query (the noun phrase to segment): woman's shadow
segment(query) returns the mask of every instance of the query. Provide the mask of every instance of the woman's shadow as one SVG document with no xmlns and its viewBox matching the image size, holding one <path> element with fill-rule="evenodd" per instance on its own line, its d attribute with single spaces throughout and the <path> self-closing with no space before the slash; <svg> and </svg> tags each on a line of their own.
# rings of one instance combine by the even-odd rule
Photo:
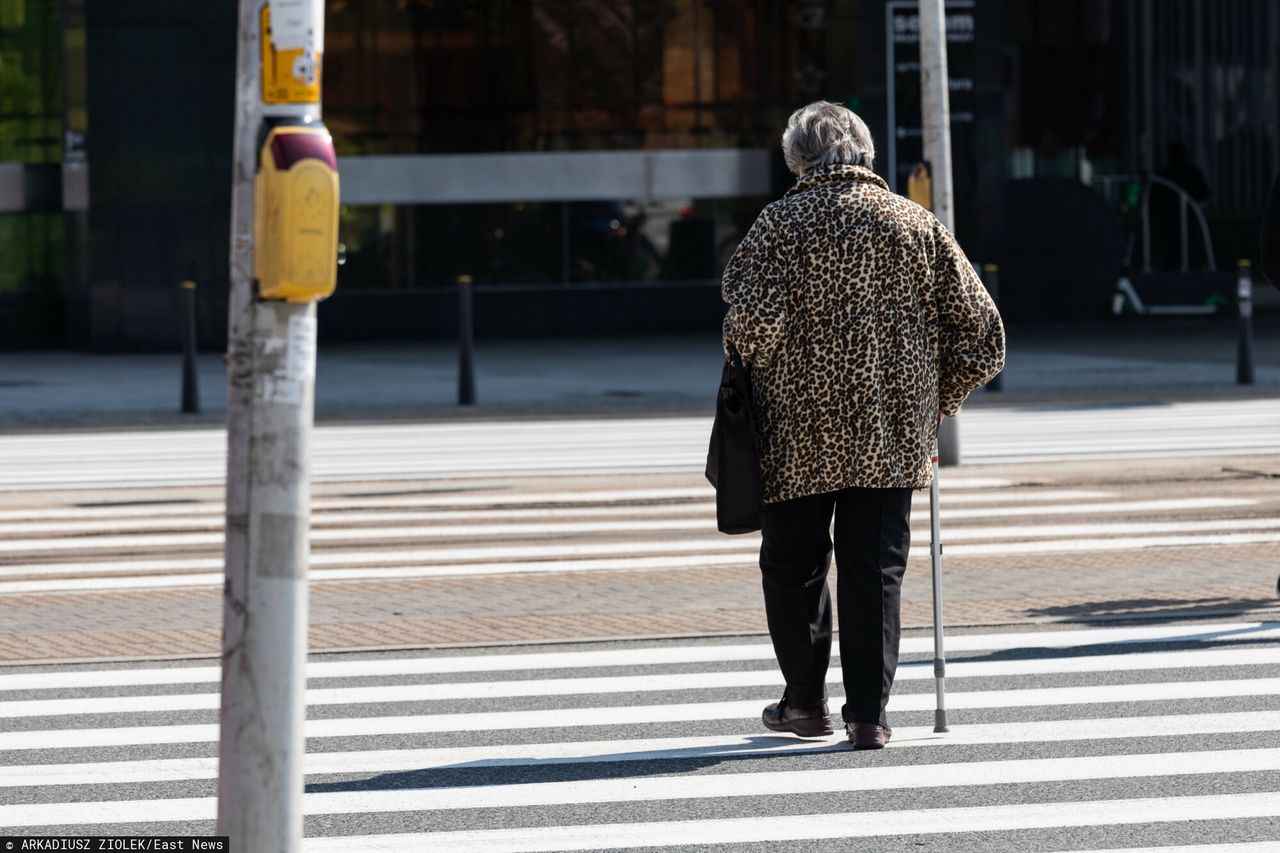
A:
<svg viewBox="0 0 1280 853">
<path fill-rule="evenodd" d="M 524 759 L 489 758 L 436 767 L 381 774 L 368 778 L 308 784 L 305 790 L 310 793 L 425 789 L 640 777 L 686 773 L 728 762 L 775 757 L 779 758 L 850 750 L 843 737 L 805 740 L 782 735 L 751 735 L 732 743 L 648 751 L 632 751 L 568 758 Z"/>
</svg>

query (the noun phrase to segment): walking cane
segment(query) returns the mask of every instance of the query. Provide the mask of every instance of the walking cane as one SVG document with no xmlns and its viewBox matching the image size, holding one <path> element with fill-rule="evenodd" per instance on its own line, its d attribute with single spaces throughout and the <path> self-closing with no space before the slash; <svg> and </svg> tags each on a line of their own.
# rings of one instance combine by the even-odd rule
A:
<svg viewBox="0 0 1280 853">
<path fill-rule="evenodd" d="M 930 493 L 931 525 L 931 547 L 934 638 L 934 669 L 936 688 L 935 733 L 948 732 L 945 704 L 945 662 L 943 630 L 941 558 L 942 552 L 940 513 L 939 458 L 936 441 L 932 453 L 933 478 Z"/>
</svg>

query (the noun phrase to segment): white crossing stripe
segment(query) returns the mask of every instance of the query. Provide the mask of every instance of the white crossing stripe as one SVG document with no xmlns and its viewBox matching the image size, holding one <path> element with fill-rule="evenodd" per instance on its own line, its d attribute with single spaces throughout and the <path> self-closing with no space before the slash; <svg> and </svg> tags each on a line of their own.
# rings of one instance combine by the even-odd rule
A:
<svg viewBox="0 0 1280 853">
<path fill-rule="evenodd" d="M 946 552 L 953 556 L 1000 556 L 1119 551 L 1179 547 L 1214 547 L 1237 546 L 1280 542 L 1280 535 L 1273 533 L 1227 533 L 1178 536 L 1135 536 L 1122 539 L 1101 539 L 1089 538 L 1016 542 L 985 543 L 978 545 L 960 545 L 948 547 Z M 921 555 L 913 552 L 912 559 Z"/>
<path fill-rule="evenodd" d="M 363 814 L 420 811 L 523 807 L 768 796 L 785 790 L 789 795 L 895 789 L 913 789 L 1061 781 L 1182 776 L 1280 771 L 1280 748 L 951 763 L 904 766 L 887 766 L 644 778 L 605 779 L 429 789 L 308 793 L 303 799 L 305 815 Z M 216 797 L 170 799 L 0 805 L 0 825 L 16 827 L 56 825 L 74 804 L 77 825 L 207 820 L 216 813 Z M 1274 805 L 1280 815 L 1280 801 Z"/>
<path fill-rule="evenodd" d="M 560 651 L 347 656 L 308 664 L 310 704 L 323 711 L 303 725 L 310 749 L 303 759 L 309 787 L 301 805 L 311 831 L 331 832 L 347 814 L 378 827 L 378 815 L 399 814 L 395 826 L 433 828 L 445 812 L 452 827 L 484 827 L 502 809 L 501 828 L 307 839 L 306 850 L 560 850 L 811 841 L 881 836 L 927 845 L 979 844 L 984 833 L 1090 826 L 1093 844 L 1114 848 L 1165 839 L 1150 825 L 1211 819 L 1232 839 L 1258 838 L 1256 827 L 1280 816 L 1280 792 L 1268 780 L 1280 779 L 1280 712 L 1266 702 L 1280 691 L 1280 678 L 1267 677 L 1280 661 L 1280 622 L 1185 623 L 956 634 L 950 641 L 952 732 L 900 724 L 882 757 L 851 754 L 842 736 L 804 740 L 759 729 L 759 713 L 781 686 L 769 643 L 684 642 Z M 219 674 L 213 665 L 166 664 L 89 670 L 65 667 L 0 672 L 0 689 L 28 692 L 0 707 L 29 726 L 48 716 L 72 727 L 0 733 L 0 788 L 22 793 L 22 804 L 0 796 L 0 826 L 85 833 L 132 825 L 173 823 L 179 832 L 205 832 L 215 813 L 216 724 L 174 725 L 194 709 L 213 721 L 216 693 L 196 687 L 193 695 L 111 696 L 147 685 L 211 685 Z M 850 804 L 850 812 L 828 816 L 797 814 L 798 804 L 758 818 L 751 804 L 780 790 Z M 921 724 L 935 705 L 933 692 L 899 692 L 890 700 L 890 714 L 913 714 Z M 606 739 L 627 725 L 687 725 L 688 735 Z M 511 698 L 542 697 L 467 714 L 433 701 Z M 859 792 L 889 792 L 902 809 L 872 814 L 857 810 Z M 972 795 L 991 804 L 977 808 L 921 808 L 941 788 L 963 803 Z M 930 661 L 908 661 L 898 669 L 903 688 L 932 677 Z M 1082 801 L 1105 780 L 1145 798 Z M 1027 785 L 1053 784 L 1057 802 L 1019 803 Z M 1033 678 L 1017 689 L 977 690 L 973 678 Z M 1151 797 L 1171 786 L 1234 792 L 1206 797 Z M 720 702 L 713 691 L 765 686 L 757 698 Z M 587 823 L 549 826 L 538 814 L 550 806 Z M 933 638 L 919 635 L 902 642 L 906 655 L 930 653 Z M 69 714 L 112 714 L 110 727 L 86 728 Z M 430 686 L 408 683 L 417 675 L 473 675 Z M 682 815 L 721 814 L 714 820 L 636 821 L 672 816 L 679 801 Z M 385 716 L 401 701 L 427 701 L 414 715 Z M 1220 710 L 1197 713 L 1170 704 L 1195 699 Z M 613 692 L 631 704 L 602 707 L 598 695 Z M 733 662 L 766 662 L 769 666 L 735 673 Z M 992 709 L 988 722 L 969 722 L 971 709 Z M 60 700 L 39 694 L 52 689 L 81 692 Z M 700 663 L 705 672 L 655 670 Z M 700 768 L 728 757 L 738 759 L 705 773 Z M 1131 676 L 1160 672 L 1160 682 Z"/>
<path fill-rule="evenodd" d="M 715 504 L 700 502 L 648 505 L 586 506 L 575 507 L 474 510 L 329 511 L 311 513 L 312 528 L 352 525 L 459 522 L 538 521 L 552 523 L 565 519 L 646 517 L 653 516 L 698 516 L 704 529 L 709 518 L 714 522 Z M 223 530 L 225 519 L 223 513 L 210 510 L 199 514 L 173 515 L 157 518 L 134 517 L 0 524 L 0 536 L 29 536 L 35 534 L 116 534 L 133 531 L 190 530 Z"/>
<path fill-rule="evenodd" d="M 513 711 L 307 720 L 304 735 L 310 739 L 369 735 L 471 732 L 507 729 L 566 728 L 672 722 L 751 719 L 760 716 L 762 699 L 740 701 Z M 948 693 L 948 708 L 966 709 L 1152 702 L 1185 699 L 1262 696 L 1280 692 L 1280 678 L 1264 678 L 1001 690 Z M 217 725 L 193 724 L 0 732 L 0 750 L 55 749 L 136 744 L 156 744 L 210 741 L 217 740 Z M 923 711 L 935 708 L 933 693 L 899 695 L 891 698 L 890 711 Z M 844 700 L 832 697 L 833 706 Z"/>
<path fill-rule="evenodd" d="M 728 553 L 705 553 L 698 551 L 684 555 L 649 557 L 614 557 L 602 559 L 586 559 L 485 562 L 434 566 L 377 566 L 366 568 L 315 568 L 316 562 L 325 555 L 312 555 L 313 567 L 308 576 L 314 581 L 332 581 L 426 577 L 473 576 L 496 574 L 526 574 L 571 572 L 665 570 L 682 570 L 719 566 L 737 566 L 753 569 L 755 549 L 732 551 Z M 166 572 L 129 578 L 118 577 L 138 570 L 138 563 L 98 563 L 52 564 L 53 572 L 45 564 L 31 564 L 0 569 L 0 576 L 55 575 L 101 575 L 107 570 L 110 577 L 64 578 L 0 581 L 0 593 L 72 591 L 82 589 L 130 588 L 222 585 L 223 574 L 172 573 Z M 151 569 L 172 568 L 172 561 L 158 561 Z M 221 560 L 198 561 L 192 563 L 214 562 L 219 565 L 204 568 L 221 568 Z M 615 549 L 607 549 L 604 553 L 613 553 Z M 132 570 L 120 567 L 134 565 Z"/>
<path fill-rule="evenodd" d="M 617 676 L 349 687 L 307 690 L 306 699 L 308 706 L 426 702 L 472 699 L 706 690 L 780 685 L 776 669 Z M 1069 673 L 1280 665 L 1280 648 L 1173 652 L 988 662 L 956 662 L 948 665 L 948 676 L 957 679 Z M 165 695 L 105 696 L 0 702 L 0 718 L 45 717 L 90 714 L 153 712 L 218 709 L 221 696 L 216 693 Z M 896 681 L 933 679 L 932 661 L 901 664 Z M 829 671 L 828 684 L 837 685 L 841 682 L 839 671 Z"/>
<path fill-rule="evenodd" d="M 743 542 L 753 542 L 759 547 L 758 534 L 750 537 L 719 537 L 712 539 L 676 539 L 671 542 L 648 542 L 568 543 L 549 546 L 505 546 L 420 548 L 409 551 L 390 551 L 394 557 L 381 556 L 381 549 L 351 552 L 344 562 L 379 562 L 385 560 L 427 560 L 438 563 L 466 560 L 481 560 L 525 555 L 552 558 L 583 556 L 621 555 L 659 551 L 708 551 L 741 550 Z M 21 551 L 50 542 L 48 551 L 85 551 L 92 548 L 190 547 L 215 546 L 223 541 L 223 534 L 192 533 L 183 535 L 90 538 L 11 540 L 0 542 L 0 550 Z M 334 554 L 321 551 L 312 556 L 312 565 L 333 565 L 336 559 Z M 363 535 L 359 538 L 381 539 L 381 535 Z"/>
<path fill-rule="evenodd" d="M 1189 510 L 1236 508 L 1257 504 L 1253 499 L 1214 497 L 1121 501 L 1018 506 L 993 508 L 981 507 L 952 508 L 957 496 L 948 494 L 945 487 L 940 499 L 942 509 L 948 522 L 976 518 L 1078 515 L 1138 513 L 1147 512 L 1167 512 Z"/>
<path fill-rule="evenodd" d="M 313 554 L 310 580 L 317 582 L 455 577 L 506 574 L 532 574 L 659 569 L 690 569 L 721 565 L 754 566 L 759 538 L 742 537 L 734 541 L 714 540 L 675 540 L 666 542 L 607 543 L 598 545 L 551 546 L 549 550 L 572 551 L 561 559 L 543 554 L 539 560 L 392 566 L 378 565 L 367 568 L 314 568 L 318 564 L 335 561 L 336 554 Z M 950 545 L 946 551 L 951 556 L 1001 556 L 1120 551 L 1177 547 L 1237 546 L 1280 542 L 1280 531 L 1272 532 L 1061 539 Z M 126 576 L 60 578 L 0 581 L 0 594 L 223 586 L 224 573 L 185 573 Z M 411 561 L 415 553 L 431 560 L 461 549 L 470 557 L 495 559 L 505 554 L 540 552 L 542 545 L 469 549 L 428 548 L 423 551 L 355 551 L 353 563 Z M 202 558 L 188 561 L 133 561 L 167 568 L 222 565 L 217 559 Z M 582 558 L 592 555 L 659 552 L 672 556 L 657 561 L 641 557 L 594 561 Z M 101 563 L 54 564 L 58 574 L 93 574 Z M 38 563 L 0 569 L 0 576 L 24 576 L 41 572 Z M 911 561 L 926 561 L 928 553 L 918 548 L 911 552 Z"/>
<path fill-rule="evenodd" d="M 714 516 L 699 518 L 484 524 L 435 524 L 424 526 L 352 527 L 314 529 L 311 534 L 312 543 L 373 541 L 378 542 L 405 539 L 501 537 L 508 539 L 560 536 L 571 534 L 657 533 L 689 531 L 714 532 Z M 1092 535 L 1096 537 L 1205 531 L 1268 530 L 1280 528 L 1280 520 L 1267 518 L 1233 518 L 1171 522 L 1094 522 L 1087 524 L 1033 525 L 948 529 L 944 537 L 953 541 Z M 0 552 L 38 553 L 56 551 L 81 551 L 176 547 L 214 546 L 223 543 L 222 531 L 171 534 L 90 535 L 60 538 L 0 539 Z M 1184 509 L 1188 504 L 1204 507 L 1245 506 L 1255 502 L 1249 500 L 1201 499 L 1182 501 Z M 1108 512 L 1108 505 L 1070 505 L 1062 510 L 1089 507 L 1089 512 Z M 1132 507 L 1147 510 L 1173 508 L 1151 506 L 1154 502 L 1133 502 Z M 1034 507 L 1050 511 L 1058 507 Z M 994 513 L 983 509 L 984 518 Z"/>
<path fill-rule="evenodd" d="M 511 496 L 496 495 L 462 502 L 489 507 L 481 509 L 436 509 L 458 505 L 462 499 L 434 499 L 411 496 L 385 498 L 313 499 L 312 520 L 317 526 L 356 522 L 396 523 L 415 520 L 452 521 L 505 520 L 664 515 L 700 515 L 714 518 L 715 503 L 706 500 L 708 489 L 644 489 L 633 492 L 535 494 L 514 502 Z M 179 504 L 171 505 L 132 505 L 0 510 L 0 534 L 79 533 L 108 529 L 116 531 L 223 526 L 225 509 L 219 504 Z M 1000 505 L 999 514 L 1040 514 L 1020 505 L 1098 499 L 1110 496 L 1109 492 L 1080 490 L 1021 490 L 1010 492 L 956 492 L 948 482 L 945 493 L 946 505 L 969 504 Z M 926 509 L 929 498 L 916 495 L 912 506 Z M 679 502 L 633 504 L 628 501 L 652 501 L 656 499 Z M 379 507 L 398 510 L 393 512 L 375 512 Z M 979 509 L 976 518 L 992 512 Z"/>
<path fill-rule="evenodd" d="M 307 851 L 358 850 L 372 852 L 466 849 L 470 853 L 537 853 L 555 851 L 749 843 L 984 832 L 1099 826 L 1121 826 L 1134 823 L 1170 823 L 1280 817 L 1280 798 L 1271 792 L 1229 795 L 1059 802 L 1028 804 L 887 811 L 634 823 L 614 823 L 373 836 L 354 836 L 307 839 L 303 845 Z"/>
<path fill-rule="evenodd" d="M 596 668 L 627 668 L 658 665 L 775 660 L 771 643 L 671 645 L 564 652 L 533 652 L 401 657 L 308 662 L 305 672 L 309 679 L 472 673 L 485 673 Z M 1219 641 L 1261 642 L 1280 639 L 1280 622 L 1229 622 L 1129 626 L 1106 628 L 1008 632 L 953 633 L 946 637 L 947 653 L 1036 649 L 1079 649 L 1099 645 L 1183 643 L 1208 643 Z M 211 683 L 221 681 L 220 667 L 182 664 L 141 668 L 79 669 L 61 667 L 48 672 L 25 671 L 0 673 L 0 691 Z M 904 637 L 899 645 L 902 656 L 933 653 L 933 637 Z"/>
<path fill-rule="evenodd" d="M 707 485 L 695 487 L 645 488 L 622 490 L 571 490 L 552 492 L 523 492 L 514 489 L 488 490 L 475 495 L 470 489 L 462 491 L 447 490 L 437 494 L 408 493 L 328 496 L 318 495 L 312 499 L 312 511 L 317 514 L 355 510 L 416 508 L 428 511 L 462 511 L 485 512 L 532 507 L 555 508 L 589 508 L 618 509 L 634 503 L 646 502 L 655 507 L 671 502 L 680 502 L 686 506 L 696 506 L 714 497 L 714 491 Z M 91 506 L 32 508 L 0 510 L 0 521 L 31 521 L 46 517 L 73 520 L 84 518 L 137 518 L 210 514 L 222 516 L 226 510 L 221 501 L 198 502 L 180 501 L 162 504 L 125 502 L 96 504 Z"/>
<path fill-rule="evenodd" d="M 691 569 L 712 565 L 754 566 L 760 540 L 753 536 L 724 540 L 616 543 L 597 545 L 550 546 L 552 550 L 573 551 L 561 558 L 549 557 L 529 562 L 512 561 L 326 569 L 314 567 L 318 560 L 335 555 L 313 555 L 310 579 L 316 582 L 454 577 L 505 574 L 563 573 L 646 569 L 646 565 L 633 565 L 624 557 L 608 562 L 591 562 L 578 558 L 599 555 L 656 552 L 672 555 L 687 554 L 682 567 Z M 1215 533 L 1117 538 L 1061 539 L 950 545 L 945 552 L 951 556 L 1048 555 L 1066 553 L 1130 551 L 1153 548 L 1237 546 L 1280 542 L 1280 531 L 1253 533 Z M 211 573 L 171 574 L 0 581 L 0 594 L 193 587 L 221 587 L 225 581 L 223 572 Z M 442 548 L 384 553 L 377 549 L 357 553 L 357 562 L 407 560 L 412 553 L 422 553 L 428 561 L 455 550 Z M 514 555 L 540 551 L 540 545 L 464 549 L 477 559 L 495 560 L 508 553 Z M 925 549 L 915 548 L 909 559 L 921 563 L 930 557 Z M 21 574 L 29 574 L 30 566 L 24 566 Z M 679 568 L 668 563 L 663 568 Z"/>
<path fill-rule="evenodd" d="M 1123 523 L 1097 522 L 1082 524 L 1022 525 L 971 528 L 955 527 L 945 529 L 942 536 L 944 542 L 964 542 L 1006 539 L 1043 539 L 1049 537 L 1093 537 L 1100 540 L 1108 536 L 1135 536 L 1149 534 L 1236 531 L 1264 531 L 1280 529 L 1280 519 L 1268 518 L 1230 518 L 1205 520 L 1185 520 L 1170 522 L 1127 522 Z"/>
<path fill-rule="evenodd" d="M 844 732 L 827 738 L 804 740 L 764 733 L 719 736 L 577 742 L 559 742 L 472 747 L 306 753 L 305 772 L 309 775 L 371 773 L 442 769 L 665 760 L 823 752 L 847 749 Z M 935 734 L 931 727 L 895 727 L 890 747 L 895 750 L 923 747 L 1024 743 L 1048 743 L 1280 731 L 1280 712 L 1259 711 L 1215 714 L 1157 716 L 987 724 L 966 724 L 946 734 Z M 0 766 L 0 787 L 159 782 L 216 778 L 216 757 L 30 765 Z"/>
</svg>

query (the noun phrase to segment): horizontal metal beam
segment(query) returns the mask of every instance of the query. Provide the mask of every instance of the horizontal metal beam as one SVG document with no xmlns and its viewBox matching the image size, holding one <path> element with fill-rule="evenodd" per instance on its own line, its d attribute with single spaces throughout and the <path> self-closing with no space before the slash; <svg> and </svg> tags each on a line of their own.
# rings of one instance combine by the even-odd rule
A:
<svg viewBox="0 0 1280 853">
<path fill-rule="evenodd" d="M 649 199 L 725 198 L 768 195 L 770 188 L 769 150 L 763 149 L 706 149 L 702 150 L 664 150 L 339 157 L 343 204 L 439 204 Z"/>
</svg>

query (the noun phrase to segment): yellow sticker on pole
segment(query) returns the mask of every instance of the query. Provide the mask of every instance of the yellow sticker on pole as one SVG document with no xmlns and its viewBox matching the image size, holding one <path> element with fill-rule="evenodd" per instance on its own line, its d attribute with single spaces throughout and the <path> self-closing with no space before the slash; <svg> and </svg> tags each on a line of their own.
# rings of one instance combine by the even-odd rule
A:
<svg viewBox="0 0 1280 853">
<path fill-rule="evenodd" d="M 932 211 L 933 199 L 933 190 L 931 174 L 927 165 L 923 163 L 918 163 L 912 169 L 908 178 L 908 198 L 928 210 Z"/>
<path fill-rule="evenodd" d="M 260 10 L 262 100 L 266 104 L 320 103 L 320 85 L 321 53 L 308 44 L 299 48 L 278 49 L 271 28 L 271 11 L 269 5 L 264 4 Z"/>
</svg>

